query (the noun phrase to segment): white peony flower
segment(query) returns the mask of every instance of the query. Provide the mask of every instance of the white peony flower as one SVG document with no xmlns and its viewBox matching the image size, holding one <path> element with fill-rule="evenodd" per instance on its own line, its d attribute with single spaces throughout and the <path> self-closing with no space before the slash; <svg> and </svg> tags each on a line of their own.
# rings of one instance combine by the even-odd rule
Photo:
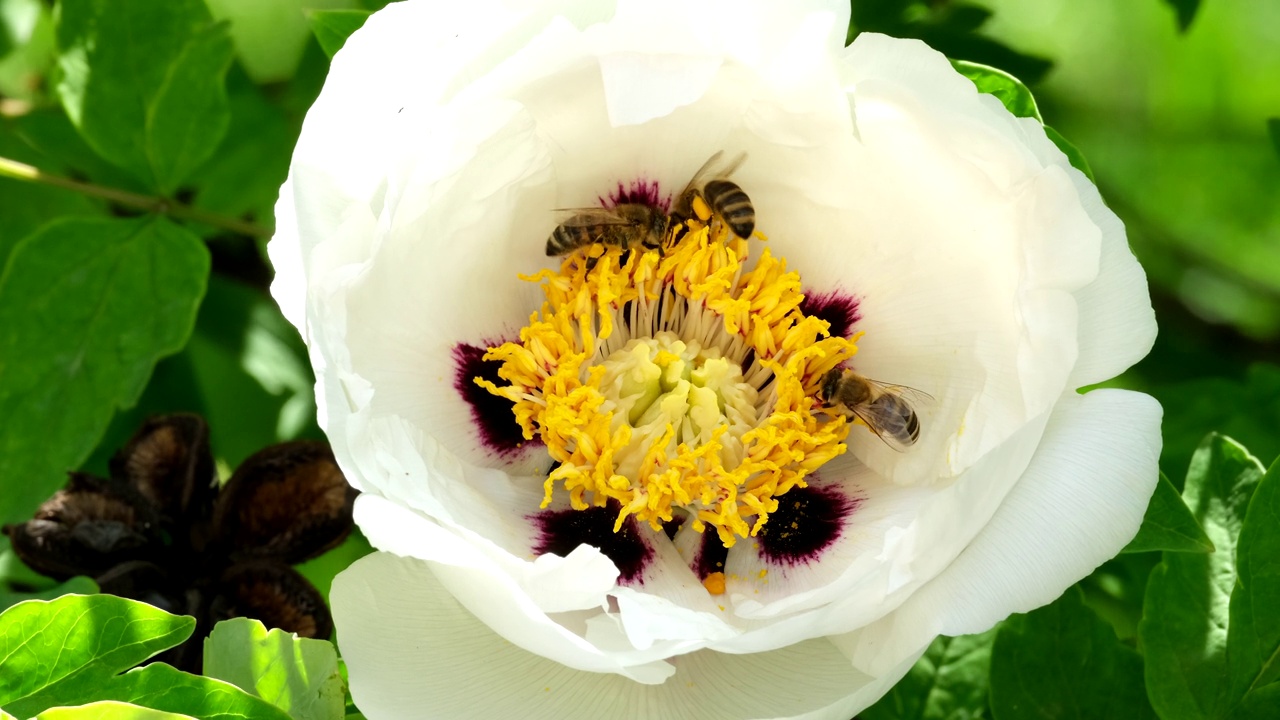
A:
<svg viewBox="0 0 1280 720">
<path fill-rule="evenodd" d="M 355 701 L 369 718 L 847 718 L 873 702 L 904 674 L 935 635 L 980 632 L 1007 615 L 1048 603 L 1134 536 L 1157 477 L 1160 407 L 1145 394 L 1076 390 L 1117 375 L 1148 352 L 1156 330 L 1143 273 L 1128 249 L 1122 225 L 1034 120 L 1015 118 L 921 43 L 865 34 L 844 48 L 848 2 L 482 1 L 395 3 L 372 17 L 336 57 L 324 90 L 308 115 L 277 210 L 275 298 L 309 343 L 322 422 L 345 474 L 362 491 L 355 518 L 379 552 L 352 565 L 334 582 L 333 611 Z M 755 238 L 734 237 L 727 208 L 696 202 L 665 227 L 661 250 L 595 244 L 549 259 L 544 246 L 568 208 L 643 206 L 674 213 L 690 177 L 718 152 L 720 162 L 746 156 L 731 177 L 755 204 Z M 873 394 L 904 399 L 915 415 L 830 392 L 841 366 L 879 382 Z M 589 239 L 620 231 L 617 225 L 583 230 Z"/>
</svg>

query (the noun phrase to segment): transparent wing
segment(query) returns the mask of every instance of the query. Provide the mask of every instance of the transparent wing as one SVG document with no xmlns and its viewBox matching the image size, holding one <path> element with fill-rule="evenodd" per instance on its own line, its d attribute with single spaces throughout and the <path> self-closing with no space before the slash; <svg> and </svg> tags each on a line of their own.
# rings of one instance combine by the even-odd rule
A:
<svg viewBox="0 0 1280 720">
<path fill-rule="evenodd" d="M 604 225 L 635 225 L 636 221 L 622 216 L 610 209 L 595 207 L 590 208 L 563 208 L 554 210 L 558 224 L 569 227 L 594 227 Z"/>
<path fill-rule="evenodd" d="M 685 188 L 678 197 L 682 198 L 686 196 L 689 191 L 702 185 L 708 180 L 715 178 L 727 178 L 735 172 L 745 160 L 747 156 L 745 152 L 741 152 L 726 161 L 724 159 L 724 151 L 717 151 L 697 170 Z"/>
</svg>

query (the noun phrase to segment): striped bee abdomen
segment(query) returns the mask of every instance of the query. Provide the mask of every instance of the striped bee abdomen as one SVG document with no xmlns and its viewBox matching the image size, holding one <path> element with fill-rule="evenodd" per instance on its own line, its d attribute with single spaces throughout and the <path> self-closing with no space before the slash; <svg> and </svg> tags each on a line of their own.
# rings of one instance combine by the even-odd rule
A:
<svg viewBox="0 0 1280 720">
<path fill-rule="evenodd" d="M 754 230 L 755 218 L 755 211 L 750 199 L 740 186 L 729 180 L 718 179 L 708 182 L 704 189 L 704 194 L 710 207 L 729 227 L 738 237 L 750 238 Z"/>
</svg>

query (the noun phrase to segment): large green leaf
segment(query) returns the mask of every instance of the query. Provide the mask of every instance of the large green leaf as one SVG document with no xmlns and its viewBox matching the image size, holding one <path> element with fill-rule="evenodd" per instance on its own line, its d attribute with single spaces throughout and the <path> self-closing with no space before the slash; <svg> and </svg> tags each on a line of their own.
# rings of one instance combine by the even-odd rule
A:
<svg viewBox="0 0 1280 720">
<path fill-rule="evenodd" d="M 986 717 L 989 666 L 992 644 L 998 628 L 994 628 L 984 633 L 966 636 L 936 638 L 924 655 L 908 673 L 885 697 L 859 715 L 860 720 L 975 720 Z"/>
<path fill-rule="evenodd" d="M 1200 6 L 1201 0 L 1164 0 L 1168 5 L 1174 9 L 1176 16 L 1179 29 L 1182 32 L 1186 32 L 1194 20 Z"/>
<path fill-rule="evenodd" d="M 1172 483 L 1162 473 L 1137 535 L 1122 552 L 1140 552 L 1159 551 L 1213 553 L 1214 547 Z"/>
<path fill-rule="evenodd" d="M 363 10 L 332 10 L 328 11 L 313 11 L 308 14 L 312 30 L 325 53 L 331 58 L 340 50 L 350 35 L 363 26 L 371 12 Z"/>
<path fill-rule="evenodd" d="M 35 720 L 192 720 L 191 716 L 161 711 L 116 701 L 100 701 L 81 706 L 52 708 L 37 715 Z"/>
<path fill-rule="evenodd" d="M 216 679 L 188 674 L 163 663 L 154 663 L 115 677 L 98 689 L 87 689 L 83 696 L 68 699 L 63 702 L 88 702 L 94 700 L 116 700 L 167 712 L 180 713 L 207 720 L 289 720 L 289 716 L 272 705 L 243 691 L 235 686 Z M 13 710 L 23 709 L 29 711 L 24 705 L 14 705 Z"/>
<path fill-rule="evenodd" d="M 116 409 L 136 402 L 157 359 L 181 349 L 190 332 L 209 272 L 209 254 L 196 236 L 162 218 L 134 219 L 70 219 L 55 222 L 17 244 L 0 278 L 0 418 L 0 478 L 12 480 L 0 498 L 0 523 L 28 519 L 37 506 L 63 484 L 65 471 L 78 467 L 94 447 Z"/>
<path fill-rule="evenodd" d="M 991 658 L 991 708 L 997 720 L 1141 720 L 1155 717 L 1142 685 L 1143 669 L 1141 656 L 1120 642 L 1110 626 L 1085 607 L 1079 589 L 1071 588 L 1054 603 L 1027 614 L 1012 616 L 1003 623 L 996 637 Z"/>
<path fill-rule="evenodd" d="M 70 595 L 51 601 L 26 601 L 0 613 L 0 704 L 13 713 L 27 717 L 57 704 L 77 704 L 58 701 L 94 692 L 113 676 L 164 650 L 177 645 L 190 636 L 195 626 L 194 618 L 171 615 L 144 603 L 106 595 Z"/>
<path fill-rule="evenodd" d="M 0 177 L 0 241 L 0 269 L 19 241 L 53 218 L 65 216 L 101 214 L 103 205 L 73 191 L 41 185 L 22 180 Z M 61 167 L 27 143 L 13 121 L 0 121 L 0 156 L 56 172 Z"/>
<path fill-rule="evenodd" d="M 310 10 L 318 8 L 344 8 L 356 6 L 353 0 L 244 0 L 205 0 L 216 18 L 229 20 L 237 55 L 249 76 L 257 83 L 284 81 L 292 76 L 298 64 L 310 35 L 306 16 Z"/>
<path fill-rule="evenodd" d="M 1276 460 L 1257 486 L 1249 505 L 1239 537 L 1237 556 L 1238 581 L 1231 596 L 1227 645 L 1230 661 L 1231 697 L 1241 701 L 1235 716 L 1242 718 L 1274 717 L 1280 709 L 1280 460 Z"/>
<path fill-rule="evenodd" d="M 68 114 L 92 148 L 163 194 L 170 194 L 190 172 L 211 156 L 230 120 L 223 80 L 232 58 L 232 44 L 223 25 L 215 24 L 201 0 L 156 0 L 122 3 L 105 0 L 62 0 L 59 6 L 57 37 L 60 50 L 59 67 L 64 75 L 57 89 Z"/>
<path fill-rule="evenodd" d="M 268 630 L 256 619 L 234 618 L 217 624 L 204 643 L 204 674 L 229 682 L 285 711 L 295 720 L 338 720 L 344 716 L 344 684 L 339 672 L 336 650 L 329 641 L 298 637 L 279 629 Z"/>
<path fill-rule="evenodd" d="M 1151 700 L 1163 720 L 1205 720 L 1232 718 L 1239 700 L 1228 680 L 1237 676 L 1229 650 L 1230 601 L 1239 580 L 1236 558 L 1237 544 L 1250 500 L 1264 472 L 1259 462 L 1234 440 L 1215 434 L 1208 436 L 1193 457 L 1182 496 L 1216 548 L 1211 554 L 1166 553 L 1148 581 L 1139 636 L 1146 662 L 1145 678 Z"/>
</svg>

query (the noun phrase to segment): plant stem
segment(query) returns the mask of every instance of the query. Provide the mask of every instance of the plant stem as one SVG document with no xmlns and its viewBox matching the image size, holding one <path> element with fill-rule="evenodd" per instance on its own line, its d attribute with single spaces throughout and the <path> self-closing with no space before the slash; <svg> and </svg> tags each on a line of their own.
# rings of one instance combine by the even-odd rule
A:
<svg viewBox="0 0 1280 720">
<path fill-rule="evenodd" d="M 0 176 L 18 179 L 70 190 L 150 212 L 198 222 L 252 237 L 271 238 L 272 230 L 257 224 L 243 221 L 209 212 L 160 197 L 150 196 L 84 182 L 49 174 L 29 165 L 0 156 Z"/>
</svg>

